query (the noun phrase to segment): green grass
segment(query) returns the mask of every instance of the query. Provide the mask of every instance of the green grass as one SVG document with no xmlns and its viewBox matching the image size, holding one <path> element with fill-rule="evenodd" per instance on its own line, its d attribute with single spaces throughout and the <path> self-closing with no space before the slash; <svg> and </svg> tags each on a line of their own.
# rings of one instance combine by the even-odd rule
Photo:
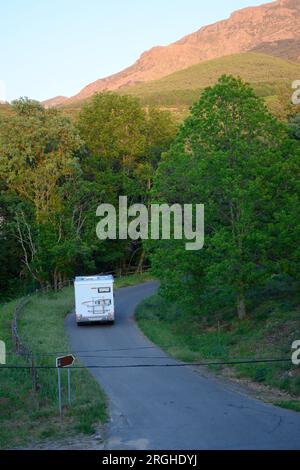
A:
<svg viewBox="0 0 300 470">
<path fill-rule="evenodd" d="M 224 74 L 231 74 L 240 77 L 253 85 L 257 94 L 264 97 L 276 94 L 278 84 L 288 84 L 290 88 L 292 83 L 295 79 L 295 77 L 300 76 L 300 64 L 288 61 L 282 59 L 259 53 L 243 53 L 223 57 L 203 62 L 200 63 L 157 80 L 122 89 L 122 93 L 130 94 L 141 98 L 145 104 L 163 104 L 168 105 L 177 104 L 191 104 L 197 100 L 201 92 L 204 88 L 215 84 L 220 76 Z"/>
<path fill-rule="evenodd" d="M 153 275 L 152 277 L 148 272 L 141 274 L 136 274 L 119 277 L 115 279 L 115 288 L 120 288 L 133 286 L 139 284 L 144 283 L 153 279 Z"/>
<path fill-rule="evenodd" d="M 201 314 L 188 314 L 178 305 L 169 303 L 158 294 L 142 302 L 138 307 L 136 313 L 136 319 L 144 334 L 174 357 L 187 362 L 196 362 L 207 361 L 211 362 L 275 358 L 291 358 L 291 346 L 293 341 L 300 338 L 300 309 L 298 295 L 273 299 L 267 299 L 253 307 L 247 319 L 239 321 L 233 317 L 234 313 L 227 310 L 223 316 L 212 312 L 204 318 Z M 242 364 L 233 366 L 232 370 L 238 378 L 249 378 L 254 382 L 261 383 L 286 392 L 295 398 L 295 403 L 299 405 L 300 391 L 300 368 L 295 366 L 290 361 L 285 363 L 278 363 Z M 223 366 L 215 367 L 211 366 L 211 369 L 222 372 Z"/>
<path fill-rule="evenodd" d="M 278 406 L 283 408 L 292 410 L 293 411 L 300 412 L 300 401 L 291 400 L 289 401 L 281 401 L 274 403 Z"/>
<path fill-rule="evenodd" d="M 106 418 L 106 399 L 98 385 L 88 371 L 84 369 L 72 371 L 72 408 L 65 406 L 63 419 L 59 419 L 57 396 L 57 370 L 39 370 L 39 378 L 40 390 L 37 394 L 32 391 L 32 385 L 29 370 L 0 369 L 0 448 L 9 448 L 48 438 L 55 439 L 62 436 L 67 436 L 83 433 L 88 434 L 93 433 L 95 425 L 100 422 L 104 422 Z M 33 296 L 21 314 L 19 324 L 19 332 L 23 340 L 35 353 L 36 363 L 40 365 L 55 365 L 56 351 L 68 351 L 69 347 L 64 328 L 65 315 L 73 308 L 73 288 L 66 288 L 62 292 L 45 295 Z M 8 354 L 7 364 L 13 364 L 26 365 L 25 360 L 12 354 L 11 329 L 11 321 L 16 300 L 1 307 L 0 322 L 0 337 L 5 340 Z M 66 371 L 62 371 L 63 396 L 66 397 Z M 41 356 L 50 352 L 51 356 Z"/>
</svg>

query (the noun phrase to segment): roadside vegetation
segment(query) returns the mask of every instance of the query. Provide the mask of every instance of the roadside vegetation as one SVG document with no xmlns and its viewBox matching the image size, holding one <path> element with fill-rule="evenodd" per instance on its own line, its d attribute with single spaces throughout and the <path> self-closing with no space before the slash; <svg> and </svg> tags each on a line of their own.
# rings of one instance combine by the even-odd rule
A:
<svg viewBox="0 0 300 470">
<path fill-rule="evenodd" d="M 0 369 L 0 449 L 27 446 L 38 441 L 47 439 L 54 440 L 80 434 L 93 434 L 96 425 L 103 423 L 106 419 L 106 399 L 99 386 L 88 371 L 84 369 L 73 370 L 71 374 L 72 386 L 72 407 L 67 406 L 67 372 L 62 370 L 62 381 L 64 402 L 63 419 L 59 418 L 57 387 L 57 371 L 45 369 L 38 370 L 38 381 L 40 389 L 37 393 L 33 392 L 30 371 L 25 369 Z M 65 315 L 71 311 L 74 301 L 74 295 L 72 287 L 59 292 L 33 296 L 20 315 L 20 320 L 18 326 L 22 341 L 34 352 L 35 364 L 43 366 L 55 366 L 55 358 L 59 352 L 66 352 L 70 350 L 64 327 Z M 27 362 L 13 353 L 11 334 L 11 322 L 16 300 L 1 306 L 0 325 L 1 339 L 5 341 L 7 350 L 7 364 L 28 366 Z"/>
<path fill-rule="evenodd" d="M 223 75 L 215 86 L 207 88 L 181 127 L 175 141 L 159 163 L 154 179 L 152 191 L 152 202 L 183 205 L 188 201 L 196 206 L 203 203 L 205 207 L 204 234 L 204 249 L 187 250 L 186 239 L 178 240 L 173 237 L 160 243 L 150 240 L 144 243 L 151 261 L 152 271 L 161 281 L 161 292 L 166 299 L 177 302 L 194 312 L 199 310 L 199 305 L 212 311 L 235 306 L 237 318 L 246 321 L 249 313 L 249 296 L 252 291 L 265 289 L 273 279 L 284 278 L 299 291 L 300 253 L 298 241 L 300 237 L 300 147 L 297 134 L 274 118 L 268 111 L 261 98 L 257 97 L 251 87 L 240 79 Z"/>
<path fill-rule="evenodd" d="M 129 287 L 144 283 L 153 280 L 153 275 L 149 272 L 144 272 L 146 273 L 138 274 L 134 274 L 125 276 L 117 277 L 114 284 L 115 288 L 120 288 Z"/>
<path fill-rule="evenodd" d="M 296 116 L 290 118 L 290 125 L 283 124 L 270 113 L 262 99 L 255 94 L 251 86 L 233 76 L 222 76 L 215 86 L 206 88 L 198 102 L 192 107 L 190 116 L 184 121 L 170 150 L 163 155 L 153 181 L 152 202 L 183 205 L 187 202 L 205 205 L 205 242 L 202 250 L 190 251 L 186 250 L 186 240 L 165 240 L 160 243 L 150 240 L 145 242 L 146 251 L 151 261 L 152 272 L 161 281 L 160 296 L 146 302 L 137 315 L 142 328 L 155 342 L 168 344 L 168 337 L 177 356 L 186 361 L 205 357 L 218 358 L 275 359 L 282 356 L 290 361 L 286 364 L 251 364 L 236 366 L 235 371 L 258 382 L 263 382 L 299 396 L 299 368 L 291 364 L 291 344 L 300 338 L 299 296 L 300 292 L 300 253 L 299 249 L 300 227 L 300 165 L 299 120 Z"/>
<path fill-rule="evenodd" d="M 239 364 L 235 365 L 216 365 L 208 366 L 211 371 L 234 379 L 249 379 L 255 383 L 264 385 L 288 395 L 272 402 L 277 405 L 300 412 L 300 368 L 292 365 L 291 358 L 291 343 L 300 338 L 300 314 L 299 299 L 297 290 L 291 289 L 285 281 L 274 281 L 265 290 L 251 292 L 249 296 L 249 314 L 246 320 L 241 321 L 235 318 L 234 306 L 220 307 L 216 310 L 200 304 L 197 310 L 193 313 L 184 309 L 182 304 L 171 303 L 158 294 L 143 301 L 138 307 L 136 313 L 137 323 L 145 335 L 156 344 L 177 359 L 188 363 L 245 361 L 269 359 L 287 359 L 287 362 Z"/>
</svg>

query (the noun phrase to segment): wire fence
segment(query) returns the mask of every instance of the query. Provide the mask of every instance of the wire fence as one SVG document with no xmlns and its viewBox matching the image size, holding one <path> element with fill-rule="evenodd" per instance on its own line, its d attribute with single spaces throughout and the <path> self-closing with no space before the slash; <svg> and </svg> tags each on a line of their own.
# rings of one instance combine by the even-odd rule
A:
<svg viewBox="0 0 300 470">
<path fill-rule="evenodd" d="M 17 304 L 14 311 L 13 315 L 12 326 L 12 338 L 14 353 L 21 357 L 25 358 L 26 362 L 30 365 L 26 366 L 23 366 L 24 370 L 27 367 L 30 371 L 32 382 L 32 388 L 34 392 L 39 392 L 40 386 L 38 379 L 38 367 L 35 362 L 35 358 L 36 354 L 32 351 L 30 347 L 23 342 L 18 331 L 17 323 L 20 316 L 26 306 L 34 295 L 40 295 L 47 294 L 53 290 L 49 285 L 40 289 L 36 289 L 32 294 L 28 294 L 27 297 L 22 298 Z M 72 281 L 70 280 L 64 282 L 60 282 L 58 286 L 58 290 L 60 290 L 67 286 L 71 285 Z"/>
<path fill-rule="evenodd" d="M 150 368 L 176 368 L 208 366 L 235 365 L 249 364 L 284 363 L 291 363 L 291 358 L 282 358 L 280 359 L 257 359 L 234 361 L 209 361 L 185 363 L 178 362 L 158 364 L 151 363 L 147 364 L 129 364 L 121 365 L 123 364 L 96 365 L 92 365 L 72 366 L 72 369 L 76 370 L 87 369 L 107 369 Z M 0 368 L 7 369 L 31 369 L 31 366 L 15 365 L 4 365 L 0 367 Z M 35 370 L 49 370 L 56 369 L 56 366 L 49 366 L 35 365 Z M 125 359 L 129 359 L 126 356 Z"/>
</svg>

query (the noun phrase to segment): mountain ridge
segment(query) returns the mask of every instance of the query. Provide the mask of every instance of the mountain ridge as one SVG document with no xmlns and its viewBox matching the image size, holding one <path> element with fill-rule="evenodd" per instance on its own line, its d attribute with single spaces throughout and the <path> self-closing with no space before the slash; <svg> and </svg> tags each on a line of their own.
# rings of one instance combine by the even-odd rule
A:
<svg viewBox="0 0 300 470">
<path fill-rule="evenodd" d="M 234 54 L 253 51 L 267 54 L 300 62 L 300 0 L 278 0 L 258 6 L 243 8 L 232 13 L 229 18 L 220 21 L 213 24 L 201 27 L 198 31 L 190 34 L 167 46 L 156 46 L 141 54 L 140 58 L 131 66 L 113 75 L 97 80 L 83 88 L 79 93 L 72 97 L 61 101 L 60 104 L 69 104 L 89 97 L 98 92 L 107 90 L 116 91 L 142 83 L 151 82 L 199 63 L 213 59 Z M 47 106 L 51 106 L 51 100 L 47 100 Z"/>
</svg>

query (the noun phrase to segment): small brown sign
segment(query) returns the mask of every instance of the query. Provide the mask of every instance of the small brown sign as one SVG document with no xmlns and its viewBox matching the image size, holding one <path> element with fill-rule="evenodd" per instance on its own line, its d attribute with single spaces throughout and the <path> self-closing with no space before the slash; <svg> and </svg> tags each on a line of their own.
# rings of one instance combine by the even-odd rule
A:
<svg viewBox="0 0 300 470">
<path fill-rule="evenodd" d="M 56 367 L 58 368 L 62 368 L 72 366 L 75 360 L 75 357 L 72 355 L 65 355 L 67 356 L 57 357 L 56 360 Z"/>
</svg>

